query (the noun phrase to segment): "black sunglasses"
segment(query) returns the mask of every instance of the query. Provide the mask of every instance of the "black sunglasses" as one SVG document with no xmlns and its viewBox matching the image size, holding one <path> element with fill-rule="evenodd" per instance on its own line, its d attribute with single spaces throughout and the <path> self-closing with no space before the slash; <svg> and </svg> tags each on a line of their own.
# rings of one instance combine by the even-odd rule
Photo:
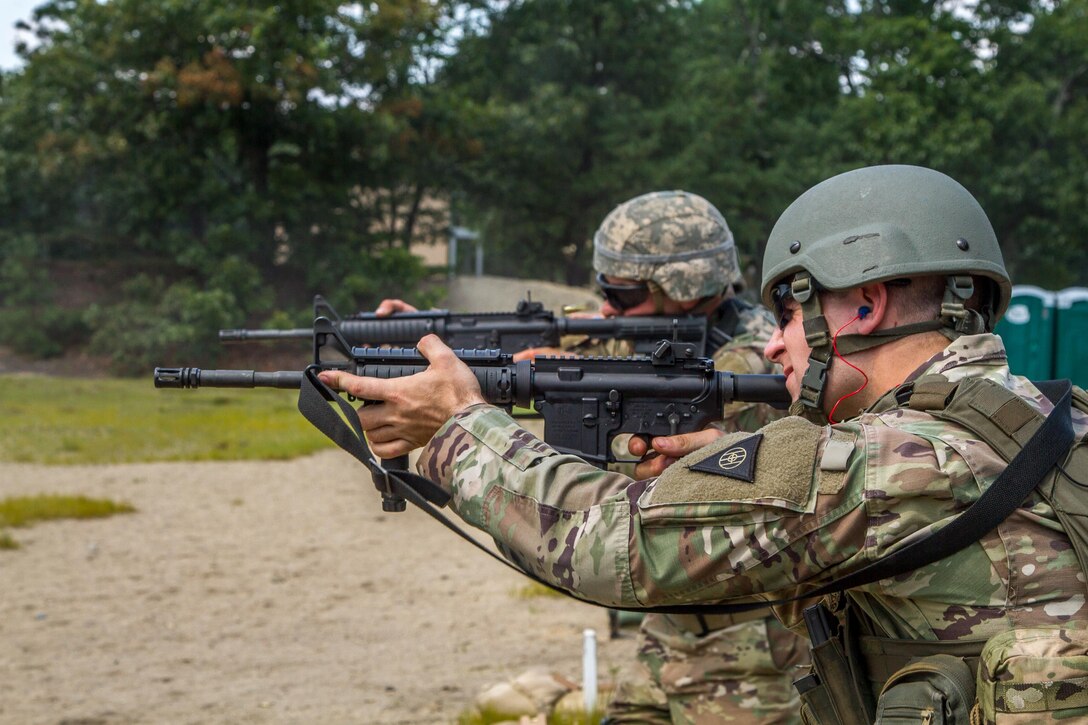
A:
<svg viewBox="0 0 1088 725">
<path fill-rule="evenodd" d="M 793 298 L 792 287 L 789 283 L 781 283 L 774 286 L 771 291 L 772 303 L 774 307 L 775 320 L 779 328 L 784 330 L 792 315 L 792 311 L 785 308 L 785 301 Z"/>
<path fill-rule="evenodd" d="M 610 305 L 621 311 L 635 307 L 645 301 L 651 294 L 649 285 L 645 282 L 639 282 L 631 284 L 615 284 L 606 280 L 603 273 L 597 273 L 596 282 L 600 290 Z"/>
</svg>

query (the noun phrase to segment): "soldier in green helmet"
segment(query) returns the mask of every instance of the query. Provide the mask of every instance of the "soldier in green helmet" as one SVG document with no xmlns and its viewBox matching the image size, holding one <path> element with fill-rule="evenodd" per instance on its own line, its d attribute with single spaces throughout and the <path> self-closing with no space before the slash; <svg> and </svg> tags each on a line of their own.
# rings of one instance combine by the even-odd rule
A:
<svg viewBox="0 0 1088 725">
<path fill-rule="evenodd" d="M 655 191 L 632 198 L 616 207 L 605 218 L 593 237 L 593 263 L 597 284 L 605 299 L 600 311 L 604 316 L 705 315 L 707 322 L 707 349 L 717 369 L 740 373 L 777 373 L 775 366 L 764 359 L 761 352 L 774 330 L 774 319 L 768 309 L 751 304 L 737 296 L 744 286 L 734 238 L 722 213 L 705 198 L 687 191 Z M 633 353 L 629 340 L 565 339 L 563 349 L 537 348 L 520 352 L 514 359 L 527 359 L 539 354 L 561 354 L 626 356 Z M 726 431 L 753 430 L 774 418 L 774 410 L 762 404 L 735 403 L 726 408 L 719 428 Z"/>
<path fill-rule="evenodd" d="M 750 433 L 703 432 L 651 441 L 657 455 L 639 466 L 637 479 L 596 469 L 535 439 L 480 396 L 474 377 L 434 336 L 421 339 L 420 349 L 432 362 L 426 373 L 397 380 L 364 379 L 331 370 L 323 380 L 362 399 L 386 401 L 358 412 L 376 455 L 387 459 L 425 444 L 418 469 L 452 493 L 452 506 L 467 522 L 490 533 L 513 560 L 540 577 L 608 606 L 635 607 L 771 601 L 779 620 L 812 640 L 814 672 L 798 679 L 806 722 L 1074 722 L 1088 717 L 1088 612 L 1085 608 L 1088 512 L 1082 488 L 1088 484 L 1088 395 L 1076 387 L 1033 382 L 1010 372 L 1001 339 L 991 331 L 1009 302 L 1010 284 L 993 229 L 977 201 L 958 182 L 932 169 L 895 165 L 863 168 L 833 177 L 804 193 L 782 214 L 767 243 L 760 296 L 777 310 L 778 326 L 764 353 L 783 368 L 796 413 Z"/>
</svg>

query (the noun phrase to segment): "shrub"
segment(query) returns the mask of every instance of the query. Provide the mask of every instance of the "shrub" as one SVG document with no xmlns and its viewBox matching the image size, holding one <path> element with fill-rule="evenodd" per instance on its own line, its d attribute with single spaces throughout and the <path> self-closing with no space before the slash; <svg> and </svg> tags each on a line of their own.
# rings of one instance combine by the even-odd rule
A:
<svg viewBox="0 0 1088 725">
<path fill-rule="evenodd" d="M 23 306 L 0 309 L 0 344 L 7 345 L 18 353 L 39 358 L 57 357 L 73 347 L 86 343 L 90 336 L 90 330 L 83 318 L 83 311 L 65 309 L 49 304 L 35 307 Z"/>
<path fill-rule="evenodd" d="M 175 362 L 180 358 L 198 359 L 205 364 L 213 364 L 220 350 L 217 331 L 222 328 L 236 326 L 244 316 L 232 293 L 218 289 L 199 290 L 191 282 L 179 282 L 169 286 L 159 298 L 157 291 L 166 284 L 160 279 L 141 275 L 124 286 L 124 301 L 110 306 L 91 305 L 84 317 L 94 331 L 90 341 L 90 350 L 95 353 L 109 355 L 116 372 L 123 374 L 144 374 L 153 366 Z"/>
<path fill-rule="evenodd" d="M 338 310 L 372 309 L 384 298 L 398 298 L 405 299 L 421 309 L 432 306 L 441 294 L 437 291 L 428 289 L 426 284 L 434 274 L 436 270 L 426 265 L 421 258 L 400 246 L 375 251 L 367 250 L 361 253 L 357 262 L 344 277 L 340 286 L 328 296 Z"/>
</svg>

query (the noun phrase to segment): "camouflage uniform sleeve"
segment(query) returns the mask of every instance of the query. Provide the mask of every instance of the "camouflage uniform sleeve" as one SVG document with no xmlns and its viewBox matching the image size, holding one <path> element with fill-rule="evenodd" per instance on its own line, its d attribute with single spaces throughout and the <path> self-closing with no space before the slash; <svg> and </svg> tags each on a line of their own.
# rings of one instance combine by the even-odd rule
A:
<svg viewBox="0 0 1088 725">
<path fill-rule="evenodd" d="M 598 469 L 574 456 L 561 454 L 520 427 L 510 416 L 495 407 L 480 405 L 451 418 L 425 448 L 417 464 L 419 472 L 452 493 L 451 505 L 467 523 L 490 533 L 506 554 L 522 567 L 555 584 L 606 604 L 633 603 L 627 561 L 627 541 L 633 501 L 645 486 L 623 475 Z"/>
<path fill-rule="evenodd" d="M 752 434 L 730 434 L 677 462 L 656 480 L 636 482 L 620 474 L 599 470 L 573 456 L 562 455 L 524 431 L 502 411 L 482 405 L 450 420 L 428 447 L 419 461 L 420 472 L 452 491 L 454 508 L 467 522 L 490 533 L 518 563 L 551 582 L 609 606 L 647 606 L 713 601 L 778 598 L 842 575 L 894 550 L 903 536 L 947 523 L 967 502 L 947 491 L 973 491 L 971 470 L 955 450 L 938 436 L 915 435 L 877 424 L 851 423 L 820 427 L 794 416 L 777 421 Z M 874 532 L 869 528 L 874 516 L 895 519 Z"/>
<path fill-rule="evenodd" d="M 499 408 L 479 405 L 449 420 L 418 459 L 419 472 L 452 492 L 451 505 L 469 524 L 489 532 L 504 551 L 520 565 L 551 582 L 610 606 L 633 606 L 701 601 L 706 590 L 717 600 L 790 585 L 798 572 L 783 547 L 797 542 L 797 529 L 810 527 L 815 493 L 813 462 L 819 443 L 819 428 L 796 418 L 789 419 L 804 426 L 808 449 L 796 446 L 797 431 L 764 429 L 755 489 L 733 489 L 719 484 L 730 480 L 687 469 L 708 455 L 715 459 L 747 434 L 730 435 L 679 462 L 657 480 L 637 482 L 621 474 L 600 470 L 573 456 L 561 454 L 523 429 Z M 765 583 L 758 583 L 745 572 L 757 564 Z M 782 576 L 773 577 L 770 562 L 777 563 Z M 772 483 L 787 479 L 786 494 Z M 851 506 L 833 506 L 839 517 Z M 852 500 L 855 507 L 862 497 L 859 491 Z M 766 492 L 756 496 L 766 478 Z"/>
</svg>

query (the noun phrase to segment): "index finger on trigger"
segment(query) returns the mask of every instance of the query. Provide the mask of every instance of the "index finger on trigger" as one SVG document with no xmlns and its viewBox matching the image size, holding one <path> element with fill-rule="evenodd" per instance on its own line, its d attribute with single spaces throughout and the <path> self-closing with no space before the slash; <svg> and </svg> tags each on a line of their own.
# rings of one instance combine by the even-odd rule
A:
<svg viewBox="0 0 1088 725">
<path fill-rule="evenodd" d="M 628 450 L 630 454 L 641 458 L 643 456 L 651 450 L 651 447 L 645 438 L 641 436 L 633 435 L 628 442 Z"/>
</svg>

